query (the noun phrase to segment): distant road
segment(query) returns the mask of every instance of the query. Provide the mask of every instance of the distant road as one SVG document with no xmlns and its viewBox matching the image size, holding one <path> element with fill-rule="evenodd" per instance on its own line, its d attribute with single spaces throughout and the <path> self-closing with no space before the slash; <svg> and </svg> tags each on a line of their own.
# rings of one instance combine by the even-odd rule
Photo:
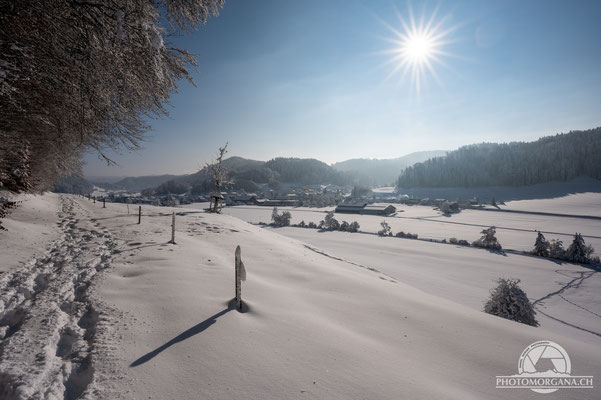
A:
<svg viewBox="0 0 601 400">
<path fill-rule="evenodd" d="M 559 217 L 578 218 L 586 219 L 601 220 L 601 216 L 583 215 L 556 213 L 529 211 L 517 210 L 503 209 L 480 208 L 474 207 L 469 210 L 485 211 L 494 212 L 503 212 L 523 214 L 538 215 Z"/>
</svg>

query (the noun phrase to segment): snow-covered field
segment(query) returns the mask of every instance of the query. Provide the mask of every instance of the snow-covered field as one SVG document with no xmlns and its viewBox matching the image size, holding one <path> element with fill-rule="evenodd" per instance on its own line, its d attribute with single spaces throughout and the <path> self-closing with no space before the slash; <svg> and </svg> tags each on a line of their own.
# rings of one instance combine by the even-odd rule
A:
<svg viewBox="0 0 601 400">
<path fill-rule="evenodd" d="M 31 200 L 31 209 L 55 209 L 56 215 L 42 219 L 12 216 L 7 221 L 8 232 L 0 232 L 1 263 L 0 305 L 0 399 L 286 399 L 290 398 L 339 399 L 359 398 L 378 399 L 528 399 L 542 396 L 525 389 L 495 389 L 495 376 L 516 374 L 519 355 L 530 343 L 549 339 L 562 345 L 570 354 L 573 374 L 601 376 L 601 279 L 598 271 L 575 265 L 513 254 L 501 255 L 482 250 L 412 240 L 293 228 L 261 228 L 240 219 L 269 222 L 270 210 L 241 207 L 225 209 L 234 215 L 211 215 L 198 210 L 143 206 L 142 224 L 137 225 L 137 215 L 128 215 L 126 204 L 96 204 L 74 196 L 45 195 Z M 395 230 L 450 237 L 448 229 L 459 229 L 455 237 L 473 240 L 479 235 L 475 224 L 488 225 L 493 212 L 465 213 L 446 219 L 432 210 L 414 207 L 389 220 Z M 480 312 L 493 280 L 504 275 L 522 279 L 522 286 L 536 305 L 540 327 L 533 328 Z M 227 306 L 234 293 L 234 248 L 240 244 L 247 275 L 241 294 L 249 309 L 243 314 Z M 526 248 L 534 241 L 534 234 L 515 229 L 537 229 L 532 222 L 502 214 L 507 230 L 498 230 L 502 245 L 528 239 Z M 554 222 L 543 217 L 534 224 L 549 223 L 548 230 L 594 234 L 597 228 L 566 219 Z M 592 399 L 601 397 L 598 383 L 595 389 L 564 389 L 543 396 L 550 399 Z M 34 220 L 54 238 L 29 247 L 24 243 L 38 236 L 26 234 Z M 319 210 L 292 210 L 294 221 L 320 221 L 325 214 Z M 168 244 L 172 209 L 178 212 L 175 244 Z M 362 230 L 379 228 L 381 218 L 361 216 Z M 23 243 L 6 262 L 5 249 L 16 242 L 17 236 Z"/>
<path fill-rule="evenodd" d="M 596 254 L 601 254 L 601 220 L 579 218 L 473 210 L 464 210 L 460 213 L 447 216 L 429 206 L 409 206 L 395 204 L 399 212 L 394 216 L 387 217 L 349 214 L 334 214 L 339 221 L 359 221 L 361 231 L 374 233 L 381 229 L 380 223 L 386 220 L 394 233 L 401 231 L 418 234 L 422 238 L 435 239 L 439 240 L 452 238 L 463 239 L 471 242 L 479 238 L 482 230 L 496 225 L 499 240 L 503 247 L 508 249 L 528 251 L 533 248 L 537 230 L 543 232 L 547 239 L 561 239 L 567 248 L 576 232 L 583 234 L 585 241 L 596 249 Z M 501 208 L 538 212 L 553 212 L 578 215 L 601 215 L 601 194 L 584 193 L 555 199 L 511 202 Z M 272 208 L 256 206 L 236 206 L 225 208 L 223 212 L 252 223 L 271 222 Z M 288 210 L 292 215 L 291 223 L 295 224 L 302 221 L 319 223 L 333 207 L 319 209 L 299 207 L 280 207 L 279 211 Z M 193 208 L 198 206 L 188 205 Z"/>
</svg>

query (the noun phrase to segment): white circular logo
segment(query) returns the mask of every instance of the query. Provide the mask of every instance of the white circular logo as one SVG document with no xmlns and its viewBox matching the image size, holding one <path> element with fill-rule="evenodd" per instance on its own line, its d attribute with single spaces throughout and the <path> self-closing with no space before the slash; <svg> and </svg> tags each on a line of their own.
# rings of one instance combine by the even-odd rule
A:
<svg viewBox="0 0 601 400">
<path fill-rule="evenodd" d="M 528 346 L 522 353 L 519 359 L 518 366 L 518 371 L 520 375 L 524 375 L 543 378 L 562 377 L 568 376 L 571 372 L 571 364 L 569 356 L 563 347 L 556 343 L 549 341 L 538 341 Z M 539 393 L 550 393 L 555 392 L 558 388 L 532 388 L 533 391 Z"/>
</svg>

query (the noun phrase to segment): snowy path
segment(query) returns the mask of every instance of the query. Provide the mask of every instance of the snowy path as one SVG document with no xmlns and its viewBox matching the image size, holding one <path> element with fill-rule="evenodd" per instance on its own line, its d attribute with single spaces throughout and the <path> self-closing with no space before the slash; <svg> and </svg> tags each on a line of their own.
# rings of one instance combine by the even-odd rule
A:
<svg viewBox="0 0 601 400">
<path fill-rule="evenodd" d="M 94 296 L 94 286 L 101 272 L 110 266 L 111 257 L 116 244 L 108 231 L 104 230 L 71 198 L 62 195 L 59 214 L 62 237 L 54 243 L 46 255 L 33 260 L 23 267 L 0 276 L 0 399 L 67 399 L 86 398 L 95 389 L 93 384 L 97 374 L 96 359 L 109 357 L 111 350 L 105 348 L 105 337 L 110 334 L 111 310 Z M 110 364 L 103 360 L 101 369 Z"/>
</svg>

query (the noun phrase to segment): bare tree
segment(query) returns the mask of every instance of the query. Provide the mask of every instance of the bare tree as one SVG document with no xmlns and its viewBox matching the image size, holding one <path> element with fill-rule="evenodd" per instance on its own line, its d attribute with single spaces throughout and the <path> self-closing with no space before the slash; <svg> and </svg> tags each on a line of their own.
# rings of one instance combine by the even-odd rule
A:
<svg viewBox="0 0 601 400">
<path fill-rule="evenodd" d="M 223 164 L 224 157 L 227 152 L 227 141 L 223 148 L 219 148 L 218 155 L 214 163 L 207 164 L 206 168 L 209 173 L 214 184 L 214 189 L 211 195 L 211 200 L 209 208 L 209 212 L 220 213 L 223 202 L 223 197 L 221 193 L 222 188 L 233 183 L 233 180 L 228 177 L 229 173 L 228 169 Z"/>
</svg>

